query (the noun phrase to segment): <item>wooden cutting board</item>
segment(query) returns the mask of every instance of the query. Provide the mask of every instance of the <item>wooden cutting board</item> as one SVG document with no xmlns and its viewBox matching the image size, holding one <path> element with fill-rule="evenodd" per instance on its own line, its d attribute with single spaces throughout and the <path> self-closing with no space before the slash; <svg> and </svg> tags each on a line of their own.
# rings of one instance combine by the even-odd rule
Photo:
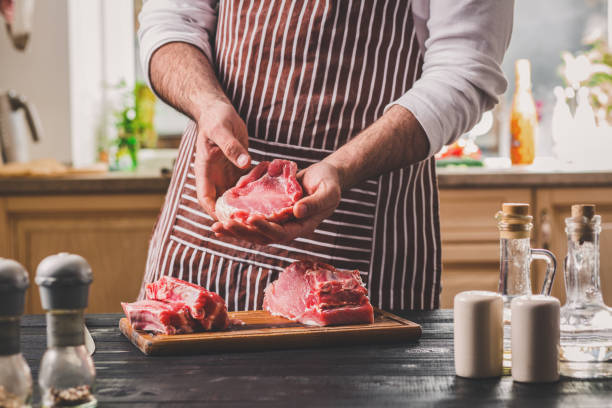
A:
<svg viewBox="0 0 612 408">
<path fill-rule="evenodd" d="M 231 318 L 242 320 L 246 325 L 236 326 L 226 331 L 171 335 L 151 334 L 147 332 L 134 330 L 125 317 L 121 319 L 119 325 L 121 332 L 138 348 L 146 355 L 170 355 L 281 349 L 343 345 L 391 343 L 415 341 L 420 338 L 422 330 L 418 324 L 381 310 L 375 309 L 375 322 L 371 324 L 319 327 L 307 326 L 279 317 L 273 316 L 265 311 L 246 311 L 229 313 Z"/>
</svg>

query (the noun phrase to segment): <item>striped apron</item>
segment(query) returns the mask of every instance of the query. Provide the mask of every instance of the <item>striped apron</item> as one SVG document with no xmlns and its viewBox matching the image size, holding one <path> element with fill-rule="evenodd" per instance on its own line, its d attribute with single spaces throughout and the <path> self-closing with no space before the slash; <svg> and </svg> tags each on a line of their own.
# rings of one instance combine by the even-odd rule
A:
<svg viewBox="0 0 612 408">
<path fill-rule="evenodd" d="M 295 161 L 301 170 L 319 161 L 341 146 L 382 115 L 384 107 L 407 91 L 421 74 L 422 56 L 414 29 L 409 0 L 309 0 L 301 2 L 286 0 L 227 0 L 220 3 L 215 47 L 215 54 L 218 77 L 228 96 L 247 125 L 249 134 L 249 150 L 254 163 L 281 158 Z M 437 186 L 434 158 L 365 181 L 344 193 L 336 211 L 319 225 L 311 236 L 298 238 L 289 244 L 261 246 L 233 239 L 219 239 L 211 232 L 212 218 L 203 212 L 196 199 L 194 167 L 196 126 L 191 122 L 183 136 L 168 193 L 150 244 L 144 283 L 169 275 L 194 282 L 223 296 L 230 310 L 249 310 L 261 308 L 264 288 L 290 263 L 299 259 L 319 260 L 344 269 L 358 269 L 367 285 L 373 305 L 387 309 L 433 309 L 439 306 L 440 280 L 440 247 Z"/>
</svg>

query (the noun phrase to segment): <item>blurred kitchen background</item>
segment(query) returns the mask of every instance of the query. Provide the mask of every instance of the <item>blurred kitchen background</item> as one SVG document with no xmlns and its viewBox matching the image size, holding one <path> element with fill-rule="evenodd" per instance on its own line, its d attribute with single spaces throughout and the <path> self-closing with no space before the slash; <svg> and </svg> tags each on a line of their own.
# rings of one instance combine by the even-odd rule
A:
<svg viewBox="0 0 612 408">
<path fill-rule="evenodd" d="M 32 274 L 40 259 L 59 250 L 80 253 L 92 263 L 96 282 L 92 288 L 91 312 L 119 311 L 119 301 L 133 299 L 139 290 L 150 235 L 163 201 L 178 143 L 187 119 L 157 99 L 144 85 L 144 74 L 138 60 L 137 17 L 143 0 L 16 0 L 18 16 L 11 33 L 0 28 L 0 136 L 4 166 L 0 166 L 0 256 L 20 260 Z M 568 216 L 570 204 L 580 202 L 596 203 L 603 220 L 601 272 L 605 301 L 612 303 L 612 59 L 609 49 L 612 0 L 516 0 L 513 37 L 503 65 L 510 86 L 497 107 L 484 115 L 480 123 L 457 143 L 438 154 L 443 254 L 442 307 L 452 307 L 452 296 L 464 289 L 496 290 L 498 278 L 499 237 L 494 216 L 504 202 L 530 202 L 535 226 L 531 246 L 551 249 L 560 261 L 565 257 L 564 217 Z M 515 93 L 516 61 L 527 60 L 521 67 L 523 80 L 531 80 L 535 112 L 512 106 Z M 536 160 L 513 165 L 511 158 L 511 139 L 534 137 Z M 528 118 L 535 115 L 538 123 L 530 130 L 511 131 L 511 118 Z M 563 271 L 559 268 L 553 294 L 564 300 Z M 28 300 L 28 312 L 41 312 L 39 301 L 34 296 Z M 537 267 L 532 276 L 534 287 L 540 287 L 544 272 Z"/>
</svg>

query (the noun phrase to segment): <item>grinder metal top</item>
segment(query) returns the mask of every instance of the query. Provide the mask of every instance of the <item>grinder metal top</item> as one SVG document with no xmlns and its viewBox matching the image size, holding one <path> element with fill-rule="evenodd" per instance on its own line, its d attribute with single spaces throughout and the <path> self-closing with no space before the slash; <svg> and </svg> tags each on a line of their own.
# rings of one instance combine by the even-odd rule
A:
<svg viewBox="0 0 612 408">
<path fill-rule="evenodd" d="M 35 281 L 39 285 L 42 307 L 47 310 L 56 309 L 83 309 L 87 307 L 89 285 L 93 280 L 91 267 L 84 258 L 78 255 L 65 253 L 58 254 L 49 256 L 42 260 L 37 269 Z"/>
<path fill-rule="evenodd" d="M 28 275 L 22 265 L 15 261 L 10 259 L 0 258 L 0 316 L 19 316 L 23 314 L 24 310 L 25 292 L 29 285 L 29 280 Z"/>
</svg>

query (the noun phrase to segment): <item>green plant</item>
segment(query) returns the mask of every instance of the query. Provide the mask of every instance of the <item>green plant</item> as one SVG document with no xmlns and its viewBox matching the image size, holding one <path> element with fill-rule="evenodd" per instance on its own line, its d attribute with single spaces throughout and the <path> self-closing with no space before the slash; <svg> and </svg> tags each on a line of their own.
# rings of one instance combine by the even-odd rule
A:
<svg viewBox="0 0 612 408">
<path fill-rule="evenodd" d="M 153 123 L 154 113 L 155 97 L 145 84 L 141 82 L 136 82 L 133 88 L 125 91 L 122 96 L 121 108 L 115 112 L 115 126 L 117 130 L 117 138 L 113 141 L 118 150 L 117 156 L 120 156 L 126 152 L 130 155 L 132 162 L 132 168 L 136 168 L 138 164 L 138 151 L 141 146 L 150 147 L 154 147 L 156 140 L 156 135 Z M 121 89 L 127 89 L 126 81 L 121 81 L 116 88 Z"/>
</svg>

